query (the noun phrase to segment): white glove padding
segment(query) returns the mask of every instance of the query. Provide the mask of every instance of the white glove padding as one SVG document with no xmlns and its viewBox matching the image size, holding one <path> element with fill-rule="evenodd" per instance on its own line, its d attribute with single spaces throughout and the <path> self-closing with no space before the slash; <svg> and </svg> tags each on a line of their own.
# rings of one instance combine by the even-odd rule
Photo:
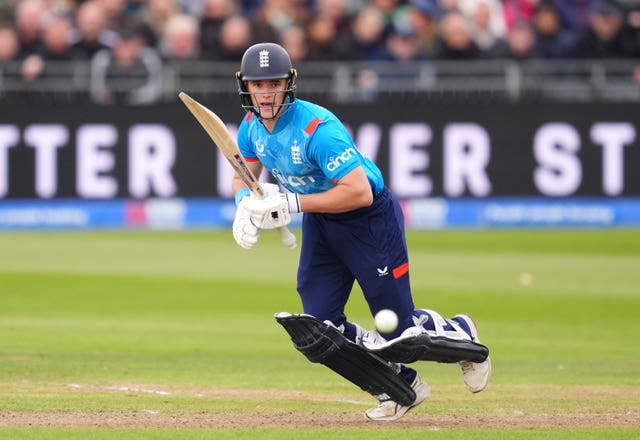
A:
<svg viewBox="0 0 640 440">
<path fill-rule="evenodd" d="M 259 235 L 259 230 L 252 221 L 248 211 L 245 207 L 246 203 L 250 197 L 244 197 L 238 205 L 233 223 L 232 230 L 233 236 L 238 245 L 245 249 L 250 250 L 258 243 Z"/>
<path fill-rule="evenodd" d="M 282 192 L 279 185 L 271 183 L 266 182 L 264 183 L 260 183 L 265 193 L 265 198 L 268 198 L 272 196 L 278 195 L 283 198 L 285 198 L 288 204 L 289 213 L 293 214 L 301 212 L 300 204 L 299 195 L 295 193 L 287 192 Z"/>
<path fill-rule="evenodd" d="M 241 204 L 254 225 L 261 229 L 273 229 L 285 226 L 291 222 L 291 216 L 289 210 L 289 205 L 284 193 L 279 193 L 274 195 L 270 195 L 262 199 L 251 197 L 245 197 Z M 241 209 L 239 204 L 238 209 Z"/>
<path fill-rule="evenodd" d="M 265 182 L 261 183 L 260 184 L 263 189 L 265 194 L 265 198 L 281 193 L 279 185 L 271 183 Z"/>
</svg>

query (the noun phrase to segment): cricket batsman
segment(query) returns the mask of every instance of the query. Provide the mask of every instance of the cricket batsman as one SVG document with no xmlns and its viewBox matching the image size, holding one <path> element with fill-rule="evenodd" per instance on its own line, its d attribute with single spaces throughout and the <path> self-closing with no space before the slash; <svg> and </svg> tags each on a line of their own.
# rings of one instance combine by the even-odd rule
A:
<svg viewBox="0 0 640 440">
<path fill-rule="evenodd" d="M 240 125 L 237 140 L 241 152 L 256 177 L 266 168 L 286 191 L 281 193 L 277 184 L 263 184 L 267 197 L 253 196 L 237 174 L 232 181 L 237 208 L 233 226 L 233 237 L 241 248 L 251 249 L 258 243 L 260 230 L 284 227 L 291 221 L 291 214 L 302 212 L 302 241 L 297 278 L 297 287 L 304 314 L 279 313 L 275 316 L 291 337 L 295 347 L 313 362 L 321 363 L 377 398 L 380 404 L 366 411 L 365 416 L 372 421 L 394 421 L 429 397 L 431 389 L 415 370 L 404 364 L 420 360 L 459 364 L 465 384 L 473 394 L 482 391 L 489 381 L 491 366 L 487 348 L 479 342 L 476 325 L 468 315 L 459 314 L 448 320 L 430 309 L 415 309 L 409 281 L 409 265 L 403 214 L 396 198 L 386 186 L 378 166 L 361 154 L 341 121 L 330 111 L 316 104 L 296 98 L 296 72 L 285 49 L 275 43 L 258 43 L 245 50 L 237 77 L 241 105 L 247 112 Z M 396 329 L 390 332 L 366 331 L 357 324 L 347 320 L 344 309 L 355 281 L 360 285 L 373 317 L 382 309 L 392 310 L 399 317 Z"/>
</svg>

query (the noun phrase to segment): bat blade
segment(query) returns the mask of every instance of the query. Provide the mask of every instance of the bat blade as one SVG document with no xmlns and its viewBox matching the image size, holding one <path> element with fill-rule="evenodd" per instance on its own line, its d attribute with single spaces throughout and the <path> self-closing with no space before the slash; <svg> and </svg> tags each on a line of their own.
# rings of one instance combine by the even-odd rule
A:
<svg viewBox="0 0 640 440">
<path fill-rule="evenodd" d="M 227 129 L 223 121 L 212 111 L 194 99 L 184 92 L 180 92 L 178 96 L 214 142 L 242 180 L 252 193 L 261 198 L 265 196 L 264 190 L 257 179 L 248 167 L 235 141 Z M 287 226 L 276 228 L 281 236 L 282 242 L 288 247 L 292 249 L 297 246 L 297 241 L 295 235 L 291 233 Z"/>
<path fill-rule="evenodd" d="M 252 192 L 260 197 L 264 197 L 265 193 L 258 180 L 248 167 L 235 141 L 227 129 L 225 124 L 215 113 L 192 98 L 184 92 L 180 92 L 179 97 L 211 138 L 245 184 Z"/>
</svg>

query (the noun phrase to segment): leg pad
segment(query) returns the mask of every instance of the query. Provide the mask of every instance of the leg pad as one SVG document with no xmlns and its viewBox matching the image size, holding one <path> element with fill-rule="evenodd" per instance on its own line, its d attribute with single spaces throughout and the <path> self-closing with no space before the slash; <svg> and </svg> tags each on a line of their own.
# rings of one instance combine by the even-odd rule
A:
<svg viewBox="0 0 640 440">
<path fill-rule="evenodd" d="M 349 340 L 336 328 L 308 315 L 283 313 L 275 314 L 275 319 L 283 326 L 290 336 L 295 347 L 312 362 L 321 363 L 375 397 L 379 400 L 386 400 L 390 399 L 404 406 L 412 406 L 416 399 L 416 394 L 407 382 L 400 376 L 392 365 L 377 358 L 362 347 Z"/>
<path fill-rule="evenodd" d="M 418 361 L 432 361 L 444 363 L 456 363 L 462 361 L 468 361 L 476 363 L 481 363 L 485 361 L 489 354 L 488 348 L 480 343 L 438 335 L 433 335 L 425 331 L 409 333 L 382 344 L 372 343 L 364 339 L 363 346 L 370 352 L 389 362 L 411 363 Z"/>
</svg>

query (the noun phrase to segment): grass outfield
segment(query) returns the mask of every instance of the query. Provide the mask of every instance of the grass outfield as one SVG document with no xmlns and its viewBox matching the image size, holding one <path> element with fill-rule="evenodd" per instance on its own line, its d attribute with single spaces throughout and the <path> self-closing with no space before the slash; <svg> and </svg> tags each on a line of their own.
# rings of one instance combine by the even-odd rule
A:
<svg viewBox="0 0 640 440">
<path fill-rule="evenodd" d="M 533 230 L 529 231 L 441 231 L 409 233 L 411 274 L 416 306 L 432 308 L 448 316 L 466 310 L 478 321 L 482 340 L 490 347 L 495 372 L 489 387 L 477 396 L 466 392 L 456 365 L 423 363 L 413 364 L 432 386 L 432 397 L 397 423 L 379 424 L 364 421 L 362 413 L 376 401 L 321 365 L 311 364 L 292 348 L 289 338 L 272 316 L 277 311 L 301 311 L 294 285 L 298 252 L 281 247 L 275 234 L 263 234 L 261 245 L 249 253 L 236 246 L 229 232 L 116 232 L 0 233 L 0 438 L 77 439 L 203 438 L 334 439 L 432 438 L 437 439 L 555 439 L 638 438 L 640 422 L 640 230 L 580 231 Z M 374 326 L 357 287 L 347 308 L 350 318 L 369 328 Z"/>
</svg>

